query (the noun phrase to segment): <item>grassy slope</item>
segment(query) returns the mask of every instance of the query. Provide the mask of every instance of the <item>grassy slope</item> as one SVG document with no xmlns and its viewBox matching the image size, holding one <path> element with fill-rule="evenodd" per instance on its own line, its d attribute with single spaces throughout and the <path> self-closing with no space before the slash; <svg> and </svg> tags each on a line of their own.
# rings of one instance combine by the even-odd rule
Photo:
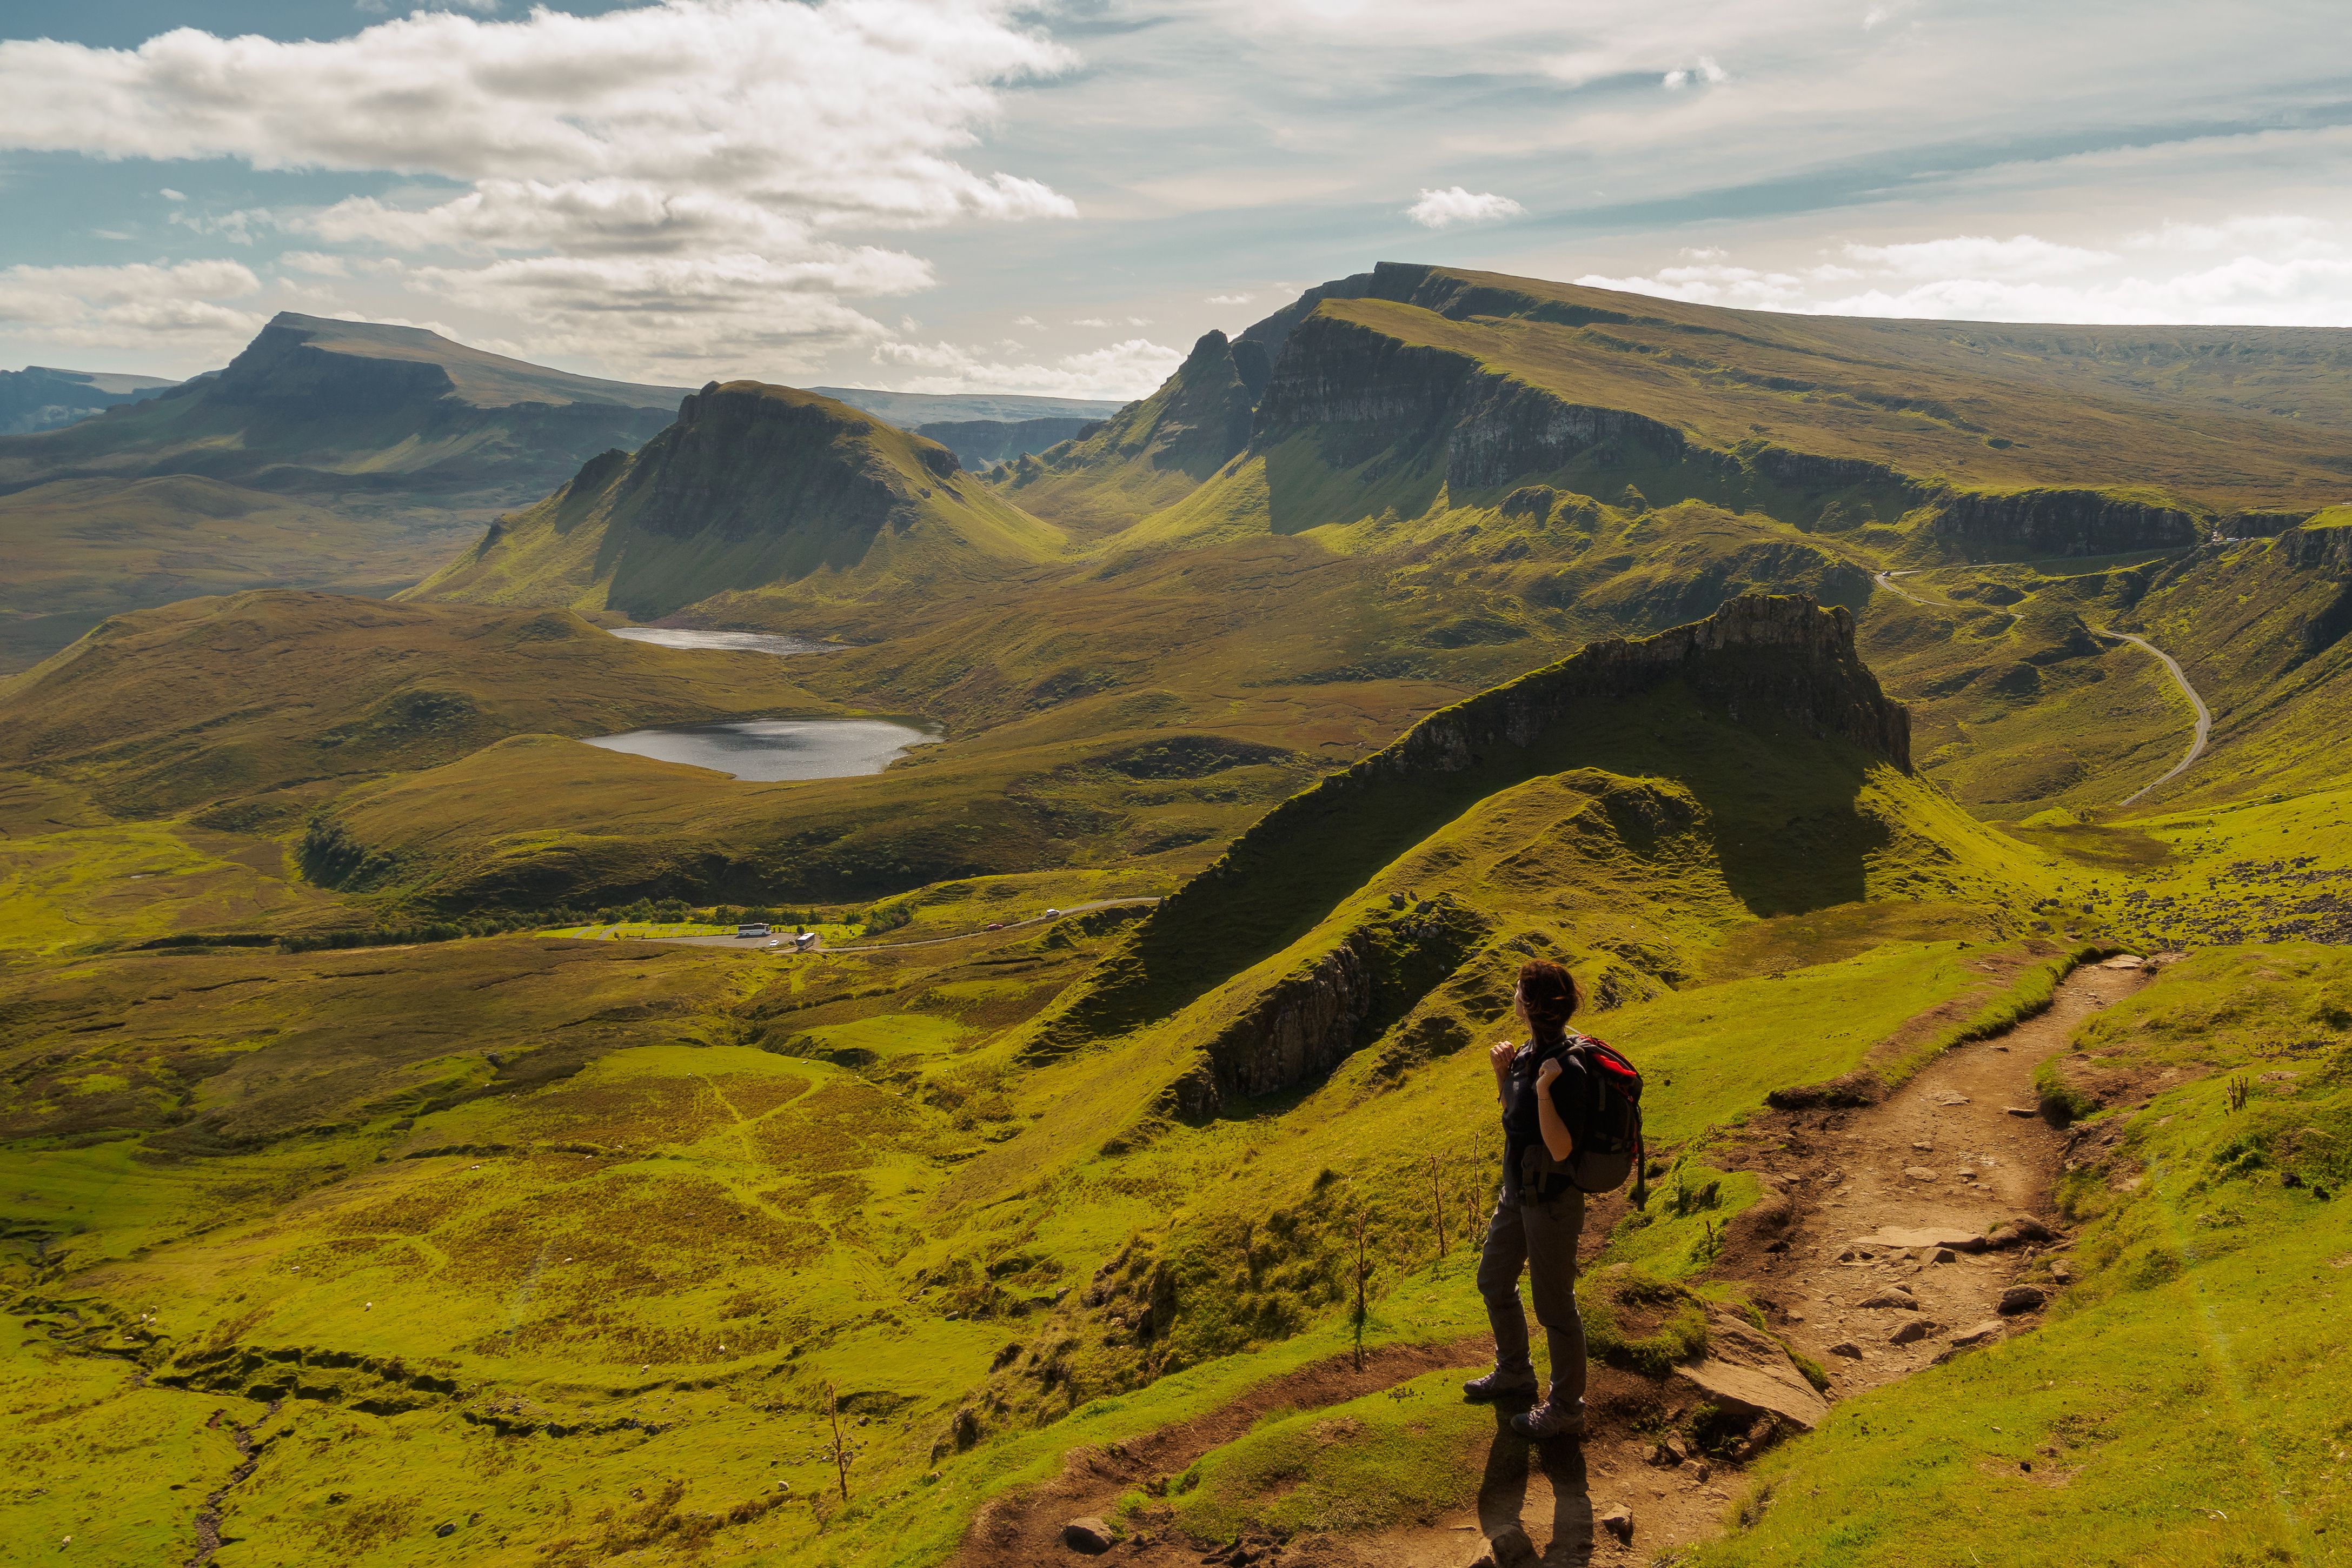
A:
<svg viewBox="0 0 2352 1568">
<path fill-rule="evenodd" d="M 2147 1098 L 2092 1124 L 2065 1198 L 2086 1224 L 2071 1254 L 2076 1279 L 2043 1330 L 1842 1405 L 1820 1433 L 1767 1461 L 1758 1523 L 1697 1555 L 1704 1563 L 1802 1562 L 1833 1564 L 2028 1560 L 2097 1564 L 2337 1561 L 2352 1503 L 2342 1476 L 2341 1363 L 2352 1347 L 2342 1300 L 2352 1235 L 2340 1198 L 2352 1113 L 2338 1033 L 2352 998 L 2352 971 L 2339 950 L 2295 946 L 2208 952 L 2084 1028 L 2068 1068 L 2139 1083 Z M 2249 1109 L 2231 1112 L 2223 1079 L 2236 1073 L 2253 1083 Z"/>
<path fill-rule="evenodd" d="M 380 594 L 422 578 L 471 536 L 477 524 L 470 516 L 453 516 L 436 526 L 387 528 L 304 501 L 188 475 L 131 480 L 69 480 L 0 495 L 0 532 L 10 541 L 11 568 L 0 588 L 0 677 L 28 668 L 113 613 L 191 597 L 260 587 L 296 586 Z"/>
<path fill-rule="evenodd" d="M 284 1433 L 231 1508 L 231 1529 L 286 1555 L 332 1550 L 356 1563 L 422 1561 L 446 1518 L 481 1562 L 545 1561 L 557 1542 L 645 1545 L 707 1531 L 712 1561 L 936 1562 L 979 1500 L 1077 1444 L 1150 1428 L 1341 1345 L 1336 1251 L 1356 1203 L 1375 1226 L 1374 1337 L 1448 1339 L 1476 1328 L 1462 1252 L 1437 1262 L 1427 1205 L 1430 1152 L 1449 1205 L 1475 1206 L 1492 1112 L 1476 1055 L 1362 1050 L 1327 1082 L 1197 1129 L 1181 1126 L 1055 1173 L 1020 1150 L 1088 1076 L 1113 1079 L 1133 1058 L 1083 1055 L 1041 1071 L 1007 1071 L 1029 1018 L 1080 973 L 1101 940 L 1064 937 L 803 963 L 618 943 L 462 942 L 396 952 L 116 957 L 6 982 L 25 1060 L 55 1054 L 16 1104 L 37 1112 L 0 1162 L 46 1173 L 7 1217 L 17 1232 L 52 1237 L 36 1298 L 75 1304 L 65 1347 L 118 1344 L 183 1377 L 212 1341 L 305 1352 Z M 1660 1079 L 1660 1126 L 1696 1145 L 1769 1088 L 1867 1061 L 1882 1030 L 1981 984 L 1966 964 L 2020 912 L 1924 898 L 1954 871 L 1935 848 L 2092 895 L 2078 928 L 2126 925 L 2127 874 L 2106 865 L 2055 868 L 1981 832 L 1917 784 L 1880 779 L 1874 809 L 1909 825 L 1865 869 L 1864 901 L 1759 921 L 1741 916 L 1694 847 L 1577 829 L 1610 795 L 1655 800 L 1670 765 L 1609 784 L 1592 775 L 1508 791 L 1368 887 L 1404 878 L 1536 928 L 1604 906 L 1675 938 L 1691 976 L 1594 1020 Z M 2179 837 L 2179 857 L 2137 868 L 2184 887 L 2271 841 L 2352 847 L 2284 811 L 2252 806 Z M 61 1381 L 34 1394 L 62 1443 L 102 1442 L 108 1421 L 168 1435 L 177 1394 L 154 1382 L 95 1406 Z M 866 1419 L 852 1509 L 808 1508 L 828 1476 L 814 1456 L 826 1384 Z M 1724 1208 L 1627 1234 L 1621 1254 L 1672 1272 L 1698 1261 L 1699 1226 L 1753 1195 L 1727 1192 Z M 121 1520 L 185 1518 L 160 1466 L 120 1483 Z M 238 1420 L 284 1363 L 228 1361 L 204 1373 Z M 1122 1329 L 1164 1267 L 1179 1310 L 1147 1343 Z M 68 1493 L 12 1503 L 27 1529 L 72 1529 Z M 933 1444 L 961 1405 L 980 1414 L 980 1444 L 934 1458 Z M 1438 1000 L 1483 1032 L 1497 1003 L 1473 984 Z M 1711 731 L 1685 737 L 1735 774 L 1742 753 Z M 441 1035 L 449 994 L 473 997 L 459 1033 Z M 203 1160 L 131 1158 L 206 1140 Z M 802 1501 L 760 1513 L 780 1477 Z M 1254 1511 L 1253 1487 L 1202 1489 Z M 455 1396 L 413 1385 L 415 1373 L 455 1378 Z M 1108 1262 L 1100 1309 L 1080 1293 Z"/>
<path fill-rule="evenodd" d="M 63 653 L 0 687 L 0 763 L 80 782 L 122 815 L 157 815 L 209 806 L 215 816 L 269 810 L 271 795 L 308 798 L 381 773 L 430 766 L 519 731 L 594 735 L 667 720 L 824 711 L 830 707 L 789 681 L 778 661 L 752 654 L 688 654 L 614 637 L 567 614 L 404 605 L 285 590 L 197 600 L 115 618 Z"/>
</svg>

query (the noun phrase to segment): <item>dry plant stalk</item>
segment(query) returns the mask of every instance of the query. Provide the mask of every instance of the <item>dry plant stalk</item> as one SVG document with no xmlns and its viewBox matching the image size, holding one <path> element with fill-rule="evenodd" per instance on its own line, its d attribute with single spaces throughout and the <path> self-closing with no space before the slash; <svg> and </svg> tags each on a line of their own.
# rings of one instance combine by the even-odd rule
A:
<svg viewBox="0 0 2352 1568">
<path fill-rule="evenodd" d="M 845 1441 L 839 1420 L 837 1392 L 834 1384 L 828 1383 L 826 1386 L 828 1400 L 828 1415 L 832 1432 L 831 1456 L 835 1465 L 841 1498 L 845 1504 L 849 1496 L 846 1480 L 849 1460 L 849 1451 Z"/>
</svg>

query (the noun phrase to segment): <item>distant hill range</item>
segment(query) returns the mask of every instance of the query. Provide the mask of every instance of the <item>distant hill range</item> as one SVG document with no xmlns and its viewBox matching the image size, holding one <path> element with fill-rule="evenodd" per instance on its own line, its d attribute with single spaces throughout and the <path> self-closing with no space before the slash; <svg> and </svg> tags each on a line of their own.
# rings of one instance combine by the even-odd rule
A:
<svg viewBox="0 0 2352 1568">
<path fill-rule="evenodd" d="M 0 436 L 33 433 L 65 426 L 176 384 L 169 379 L 133 374 L 29 366 L 19 372 L 0 371 Z"/>
<path fill-rule="evenodd" d="M 62 479 L 194 474 L 280 495 L 432 495 L 496 506 L 541 494 L 593 453 L 621 441 L 634 446 L 667 423 L 685 390 L 600 380 L 541 367 L 461 345 L 423 329 L 342 321 L 283 313 L 225 369 L 79 426 L 0 442 L 0 491 Z"/>
<path fill-rule="evenodd" d="M 950 447 L 965 466 L 975 468 L 1043 450 L 1085 434 L 1089 426 L 1117 414 L 1125 405 L 1117 402 L 1024 395 L 981 394 L 946 395 L 896 393 L 859 388 L 815 387 L 809 390 L 866 412 Z"/>
<path fill-rule="evenodd" d="M 685 389 L 637 385 L 551 370 L 456 343 L 430 331 L 287 314 L 277 317 L 227 367 L 173 386 L 143 377 L 87 377 L 87 397 L 110 400 L 95 416 L 34 434 L 0 437 L 0 524 L 10 542 L 11 570 L 0 586 L 0 674 L 38 661 L 108 615 L 200 595 L 281 585 L 385 594 L 425 576 L 499 511 L 541 498 L 599 450 L 636 446 L 670 422 Z M 0 396 L 38 397 L 47 408 L 84 382 L 50 381 L 77 373 L 28 371 L 0 382 Z"/>
</svg>

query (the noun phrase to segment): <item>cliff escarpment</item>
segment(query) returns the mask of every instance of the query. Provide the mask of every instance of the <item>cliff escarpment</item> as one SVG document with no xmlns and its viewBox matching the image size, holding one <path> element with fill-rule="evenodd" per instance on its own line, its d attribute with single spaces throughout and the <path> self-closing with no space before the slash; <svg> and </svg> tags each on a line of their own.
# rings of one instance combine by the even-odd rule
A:
<svg viewBox="0 0 2352 1568">
<path fill-rule="evenodd" d="M 1484 800 L 1542 776 L 1592 767 L 1626 777 L 1678 777 L 1728 804 L 1752 786 L 1727 773 L 1727 759 L 1748 748 L 1806 771 L 1806 794 L 1832 784 L 1850 794 L 1870 766 L 1911 769 L 1908 712 L 1885 696 L 1855 651 L 1852 615 L 1803 598 L 1748 595 L 1702 621 L 1644 639 L 1594 642 L 1577 654 L 1431 715 L 1384 749 L 1284 802 L 1242 836 L 1221 859 L 1162 904 L 1137 933 L 1131 952 L 1040 1031 L 1041 1046 L 1054 1050 L 1158 1018 L 1297 940 L 1381 868 Z M 1759 906 L 1816 896 L 1802 887 L 1851 876 L 1828 870 L 1876 832 L 1843 805 L 1726 848 L 1732 859 L 1754 858 L 1738 879 Z"/>
<path fill-rule="evenodd" d="M 2285 563 L 2297 570 L 2352 577 L 2352 526 L 2312 527 L 2305 526 L 2279 532 L 2272 548 L 2279 552 Z"/>
<path fill-rule="evenodd" d="M 1925 533 L 1936 545 L 1966 560 L 1990 560 L 2025 557 L 2084 557 L 2192 547 L 2204 536 L 2209 525 L 2197 514 L 2176 504 L 2086 489 L 2042 488 L 2004 493 L 1958 493 L 1942 499 Z"/>
<path fill-rule="evenodd" d="M 1266 363 L 1262 352 L 1245 351 L 1237 361 L 1234 346 L 1221 331 L 1201 336 L 1182 363 L 1155 392 L 1060 446 L 1014 457 L 998 477 L 1009 494 L 1034 514 L 1087 535 L 1111 531 L 1180 499 L 1217 472 L 1249 445 L 1257 386 L 1263 386 Z"/>
</svg>

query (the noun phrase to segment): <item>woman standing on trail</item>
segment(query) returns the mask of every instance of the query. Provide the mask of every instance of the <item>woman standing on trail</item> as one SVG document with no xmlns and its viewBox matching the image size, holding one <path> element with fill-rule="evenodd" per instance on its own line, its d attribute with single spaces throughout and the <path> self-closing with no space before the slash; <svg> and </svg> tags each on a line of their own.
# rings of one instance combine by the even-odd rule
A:
<svg viewBox="0 0 2352 1568">
<path fill-rule="evenodd" d="M 1551 1373 L 1549 1394 L 1530 1411 L 1512 1416 L 1512 1427 L 1528 1438 L 1577 1437 L 1583 1433 L 1587 1342 L 1574 1292 L 1585 1196 L 1562 1170 L 1574 1144 L 1563 1114 L 1560 1055 L 1569 1047 L 1567 1026 L 1581 1000 L 1572 975 L 1554 962 L 1531 961 L 1520 967 L 1513 1005 L 1529 1036 L 1524 1047 L 1499 1041 L 1490 1048 L 1505 1134 L 1502 1185 L 1475 1278 L 1492 1323 L 1496 1354 L 1493 1371 L 1465 1384 L 1465 1398 L 1483 1403 L 1538 1391 L 1517 1281 L 1523 1268 L 1529 1274 L 1536 1320 L 1547 1331 Z"/>
</svg>

